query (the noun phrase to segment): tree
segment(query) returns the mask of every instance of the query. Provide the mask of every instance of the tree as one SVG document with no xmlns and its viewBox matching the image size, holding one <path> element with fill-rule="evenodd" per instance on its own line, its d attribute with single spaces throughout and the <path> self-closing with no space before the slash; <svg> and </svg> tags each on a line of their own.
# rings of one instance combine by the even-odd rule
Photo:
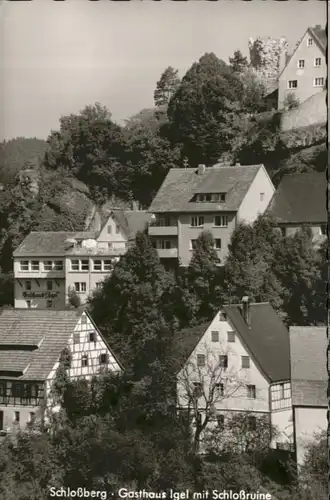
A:
<svg viewBox="0 0 330 500">
<path fill-rule="evenodd" d="M 313 498 L 317 498 L 321 500 L 325 499 L 328 494 L 328 440 L 326 431 L 324 431 L 315 435 L 316 440 L 308 445 L 306 452 L 303 465 L 300 472 L 301 472 L 302 482 L 305 487 L 305 493 L 309 493 Z"/>
<path fill-rule="evenodd" d="M 295 94 L 291 92 L 287 94 L 286 95 L 283 104 L 284 109 L 289 109 L 287 110 L 293 109 L 299 107 L 299 100 L 295 95 Z"/>
<path fill-rule="evenodd" d="M 243 93 L 243 85 L 238 75 L 234 74 L 230 67 L 212 53 L 203 55 L 198 62 L 193 64 L 183 78 L 178 89 L 170 101 L 168 108 L 169 125 L 163 129 L 172 142 L 183 145 L 182 154 L 187 157 L 191 165 L 202 163 L 209 165 L 216 163 L 223 152 L 231 151 L 231 143 L 240 131 L 240 103 Z"/>
<path fill-rule="evenodd" d="M 242 73 L 247 69 L 249 65 L 247 57 L 243 56 L 240 50 L 236 50 L 232 58 L 228 58 L 233 71 L 237 73 Z"/>
<path fill-rule="evenodd" d="M 51 133 L 47 140 L 48 150 L 45 156 L 45 166 L 50 169 L 56 170 L 63 168 L 71 175 L 84 182 L 90 187 L 92 195 L 103 189 L 107 195 L 115 194 L 125 197 L 126 187 L 121 179 L 125 179 L 125 170 L 122 164 L 124 149 L 124 139 L 121 128 L 111 120 L 111 113 L 97 102 L 94 106 L 86 106 L 79 114 L 60 117 L 60 130 Z"/>
<path fill-rule="evenodd" d="M 154 93 L 154 102 L 157 107 L 161 106 L 165 106 L 167 105 L 179 86 L 180 82 L 180 78 L 178 76 L 178 71 L 169 66 L 162 74 L 159 81 L 157 83 L 156 89 Z"/>
</svg>

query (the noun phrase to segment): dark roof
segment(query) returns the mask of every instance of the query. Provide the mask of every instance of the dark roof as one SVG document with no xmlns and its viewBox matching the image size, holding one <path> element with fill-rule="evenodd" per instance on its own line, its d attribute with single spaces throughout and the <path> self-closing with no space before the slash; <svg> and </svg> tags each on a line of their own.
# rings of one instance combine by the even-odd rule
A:
<svg viewBox="0 0 330 500">
<path fill-rule="evenodd" d="M 125 233 L 128 239 L 131 240 L 135 239 L 137 232 L 144 230 L 146 225 L 151 222 L 151 214 L 146 211 L 132 210 L 113 210 L 113 216 L 116 220 Z"/>
<path fill-rule="evenodd" d="M 49 310 L 27 309 L 13 309 L 11 310 L 2 310 L 0 314 L 0 340 L 2 348 L 0 346 L 0 370 L 21 372 L 16 378 L 21 379 L 42 381 L 46 379 L 59 357 L 63 349 L 67 344 L 70 336 L 73 332 L 82 313 L 75 310 Z M 31 346 L 40 345 L 37 349 L 29 351 L 25 349 L 20 350 L 20 346 Z"/>
<path fill-rule="evenodd" d="M 314 26 L 316 27 L 309 27 L 309 31 L 313 36 L 316 40 L 319 46 L 324 54 L 325 56 L 327 44 L 327 36 L 325 30 L 319 26 Z"/>
<path fill-rule="evenodd" d="M 229 305 L 222 307 L 229 320 L 258 365 L 262 371 L 271 382 L 290 380 L 289 338 L 289 332 L 278 315 L 269 303 L 250 303 L 251 328 L 249 328 L 243 318 L 240 305 Z"/>
<path fill-rule="evenodd" d="M 75 237 L 76 232 L 52 232 L 31 232 L 23 241 L 13 253 L 14 257 L 44 256 L 64 256 L 67 246 L 65 243 L 66 239 Z"/>
<path fill-rule="evenodd" d="M 169 171 L 164 181 L 149 208 L 149 212 L 159 213 L 166 212 L 192 212 L 197 211 L 237 211 L 239 208 L 251 184 L 262 165 L 240 166 L 222 166 L 217 165 L 205 169 L 205 173 L 198 175 L 198 169 L 192 168 L 174 168 Z M 225 203 L 197 203 L 191 201 L 194 195 L 199 192 L 227 193 L 226 199 Z"/>
<path fill-rule="evenodd" d="M 176 333 L 174 340 L 174 358 L 175 368 L 177 373 L 182 369 L 185 364 L 195 348 L 209 327 L 212 322 L 207 322 L 188 328 L 182 330 Z"/>
<path fill-rule="evenodd" d="M 284 175 L 268 207 L 267 212 L 273 216 L 279 223 L 324 223 L 327 221 L 326 198 L 326 177 L 324 173 L 314 172 L 302 173 Z"/>
<path fill-rule="evenodd" d="M 315 327 L 317 326 L 301 327 L 298 326 L 294 327 L 290 327 L 290 343 L 291 365 L 292 393 L 292 404 L 296 406 L 327 406 L 327 389 L 328 377 L 326 363 L 326 355 L 328 342 L 327 337 L 326 327 Z"/>
</svg>

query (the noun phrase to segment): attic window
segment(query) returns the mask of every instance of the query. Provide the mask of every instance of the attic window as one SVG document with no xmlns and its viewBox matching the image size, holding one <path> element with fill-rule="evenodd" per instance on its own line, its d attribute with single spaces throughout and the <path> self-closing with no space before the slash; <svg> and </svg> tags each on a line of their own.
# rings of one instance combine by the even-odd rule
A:
<svg viewBox="0 0 330 500">
<path fill-rule="evenodd" d="M 112 227 L 113 226 L 109 225 L 107 227 L 107 234 L 112 234 Z"/>
<path fill-rule="evenodd" d="M 217 331 L 213 331 L 211 332 L 212 342 L 219 342 L 219 332 Z"/>
<path fill-rule="evenodd" d="M 203 354 L 197 354 L 197 366 L 202 367 L 206 366 L 205 365 L 205 355 Z"/>
<path fill-rule="evenodd" d="M 227 317 L 226 313 L 222 312 L 220 314 L 220 321 L 226 321 Z"/>
<path fill-rule="evenodd" d="M 81 362 L 82 367 L 87 367 L 88 365 L 88 355 L 82 355 Z"/>
<path fill-rule="evenodd" d="M 196 201 L 199 202 L 221 202 L 221 203 L 225 202 L 226 193 L 202 193 L 196 195 Z"/>
<path fill-rule="evenodd" d="M 311 37 L 307 39 L 307 44 L 308 46 L 312 46 L 313 44 L 313 40 Z"/>
<path fill-rule="evenodd" d="M 89 335 L 89 342 L 96 342 L 96 336 L 95 332 L 90 332 Z"/>
<path fill-rule="evenodd" d="M 108 362 L 108 357 L 107 353 L 102 353 L 101 355 L 100 353 L 99 360 L 99 364 L 107 364 Z"/>
</svg>

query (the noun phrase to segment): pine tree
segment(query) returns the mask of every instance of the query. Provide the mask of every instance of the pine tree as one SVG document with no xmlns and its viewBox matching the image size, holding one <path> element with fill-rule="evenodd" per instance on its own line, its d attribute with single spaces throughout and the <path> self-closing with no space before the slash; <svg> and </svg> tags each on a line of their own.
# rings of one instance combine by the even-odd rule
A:
<svg viewBox="0 0 330 500">
<path fill-rule="evenodd" d="M 244 70 L 248 68 L 248 58 L 243 56 L 240 50 L 236 50 L 232 58 L 228 58 L 233 71 L 237 73 L 242 73 L 245 71 Z"/>
<path fill-rule="evenodd" d="M 160 79 L 157 83 L 156 89 L 154 93 L 154 100 L 156 107 L 167 106 L 171 98 L 177 89 L 180 83 L 180 79 L 178 76 L 178 71 L 169 66 L 162 74 Z"/>
</svg>

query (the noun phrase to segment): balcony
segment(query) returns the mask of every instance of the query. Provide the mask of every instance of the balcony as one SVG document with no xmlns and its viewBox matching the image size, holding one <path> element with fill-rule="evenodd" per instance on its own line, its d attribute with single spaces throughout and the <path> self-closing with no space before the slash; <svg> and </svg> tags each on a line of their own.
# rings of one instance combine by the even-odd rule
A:
<svg viewBox="0 0 330 500">
<path fill-rule="evenodd" d="M 159 218 L 158 220 L 154 220 L 149 226 L 149 235 L 152 236 L 177 236 L 178 234 L 178 229 L 177 220 L 170 218 Z"/>
<path fill-rule="evenodd" d="M 158 255 L 160 259 L 165 258 L 178 258 L 178 249 L 176 248 L 172 248 L 168 249 L 157 249 Z"/>
</svg>

